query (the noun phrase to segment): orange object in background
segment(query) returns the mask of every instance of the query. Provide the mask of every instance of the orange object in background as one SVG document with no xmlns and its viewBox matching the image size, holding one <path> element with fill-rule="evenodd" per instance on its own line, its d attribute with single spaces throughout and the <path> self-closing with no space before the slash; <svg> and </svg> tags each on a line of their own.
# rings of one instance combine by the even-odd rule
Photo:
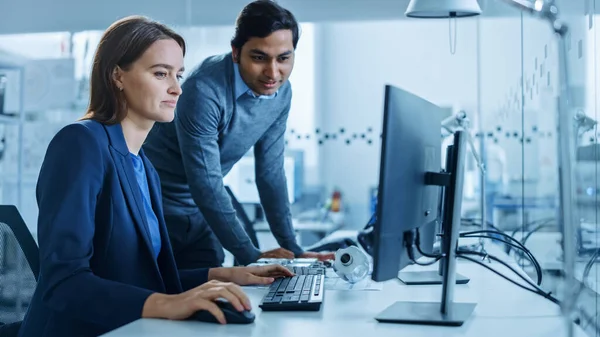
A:
<svg viewBox="0 0 600 337">
<path fill-rule="evenodd" d="M 330 211 L 333 212 L 339 212 L 341 209 L 341 192 L 337 190 L 336 189 L 333 193 L 331 202 Z"/>
</svg>

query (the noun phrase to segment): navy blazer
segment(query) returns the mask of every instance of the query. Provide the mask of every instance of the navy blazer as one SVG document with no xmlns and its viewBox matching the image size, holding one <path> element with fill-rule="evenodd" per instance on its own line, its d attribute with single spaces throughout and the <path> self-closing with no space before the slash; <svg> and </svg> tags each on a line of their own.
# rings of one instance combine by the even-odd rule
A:
<svg viewBox="0 0 600 337">
<path fill-rule="evenodd" d="M 190 289 L 207 281 L 208 269 L 177 270 L 163 216 L 159 177 L 149 161 L 140 151 L 146 170 L 153 208 L 159 222 L 162 246 L 158 259 L 154 259 L 148 226 L 144 215 L 143 200 L 120 124 L 109 126 L 93 121 L 81 121 L 66 126 L 57 133 L 50 143 L 39 175 L 36 192 L 39 209 L 38 230 L 41 270 L 38 284 L 20 331 L 20 336 L 97 336 L 140 318 L 145 301 L 154 292 L 174 294 Z"/>
</svg>

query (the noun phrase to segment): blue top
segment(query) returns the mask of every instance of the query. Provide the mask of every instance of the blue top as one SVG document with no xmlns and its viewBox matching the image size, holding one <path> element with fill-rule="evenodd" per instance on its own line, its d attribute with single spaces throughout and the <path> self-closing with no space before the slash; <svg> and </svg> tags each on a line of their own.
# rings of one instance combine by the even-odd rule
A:
<svg viewBox="0 0 600 337">
<path fill-rule="evenodd" d="M 158 172 L 162 189 L 164 213 L 170 215 L 185 215 L 200 212 L 225 249 L 232 253 L 241 264 L 255 262 L 261 253 L 253 244 L 239 220 L 223 182 L 223 178 L 240 159 L 253 147 L 255 163 L 255 182 L 266 217 L 272 232 L 280 246 L 291 251 L 298 257 L 303 251 L 296 241 L 292 221 L 284 165 L 285 135 L 286 125 L 291 105 L 292 91 L 290 81 L 285 81 L 276 94 L 257 98 L 243 81 L 230 53 L 208 58 L 190 74 L 182 86 L 183 92 L 178 101 L 174 121 L 167 123 L 155 123 L 143 146 L 144 152 Z"/>
<path fill-rule="evenodd" d="M 161 239 L 158 221 L 151 204 L 151 199 L 144 165 L 142 159 L 138 156 L 132 153 L 130 153 L 137 181 L 143 197 L 144 211 L 154 251 L 154 257 L 157 259 L 161 249 Z"/>
</svg>

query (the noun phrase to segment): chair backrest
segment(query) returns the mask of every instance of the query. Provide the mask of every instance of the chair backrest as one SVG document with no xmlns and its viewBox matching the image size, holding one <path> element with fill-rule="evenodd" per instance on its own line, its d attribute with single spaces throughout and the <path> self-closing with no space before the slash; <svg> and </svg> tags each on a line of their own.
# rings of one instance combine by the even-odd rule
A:
<svg viewBox="0 0 600 337">
<path fill-rule="evenodd" d="M 255 247 L 259 249 L 259 245 L 256 232 L 254 228 L 254 224 L 249 218 L 242 205 L 237 199 L 229 187 L 225 185 L 225 188 L 230 197 L 237 216 L 244 226 L 245 230 Z"/>
<path fill-rule="evenodd" d="M 17 322 L 22 320 L 35 290 L 40 271 L 39 248 L 20 214 L 14 205 L 0 205 L 0 322 L 7 323 Z"/>
</svg>

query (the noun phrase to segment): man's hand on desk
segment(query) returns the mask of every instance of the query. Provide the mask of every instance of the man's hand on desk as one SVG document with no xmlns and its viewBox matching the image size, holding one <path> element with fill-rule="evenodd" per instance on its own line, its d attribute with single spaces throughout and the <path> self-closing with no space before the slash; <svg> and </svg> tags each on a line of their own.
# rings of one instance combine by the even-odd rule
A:
<svg viewBox="0 0 600 337">
<path fill-rule="evenodd" d="M 335 253 L 331 252 L 332 253 L 324 253 L 310 252 L 306 252 L 299 256 L 302 258 L 316 258 L 320 261 L 335 260 Z"/>
<path fill-rule="evenodd" d="M 282 248 L 279 248 L 265 252 L 258 257 L 260 258 L 268 258 L 289 259 L 295 259 L 294 253 L 286 249 Z M 316 258 L 320 261 L 335 260 L 335 253 L 332 252 L 330 253 L 306 252 L 305 252 L 298 257 L 303 258 Z"/>
<path fill-rule="evenodd" d="M 269 264 L 271 265 L 243 267 L 223 268 L 211 268 L 209 271 L 209 280 L 215 279 L 235 283 L 239 285 L 244 285 L 269 284 L 273 282 L 275 278 L 282 277 L 289 277 L 294 275 L 293 273 L 283 266 L 276 264 Z"/>
<path fill-rule="evenodd" d="M 259 257 L 259 259 L 262 258 L 271 258 L 288 259 L 292 259 L 295 257 L 293 252 L 283 248 L 279 248 L 271 250 L 262 253 Z"/>
</svg>

